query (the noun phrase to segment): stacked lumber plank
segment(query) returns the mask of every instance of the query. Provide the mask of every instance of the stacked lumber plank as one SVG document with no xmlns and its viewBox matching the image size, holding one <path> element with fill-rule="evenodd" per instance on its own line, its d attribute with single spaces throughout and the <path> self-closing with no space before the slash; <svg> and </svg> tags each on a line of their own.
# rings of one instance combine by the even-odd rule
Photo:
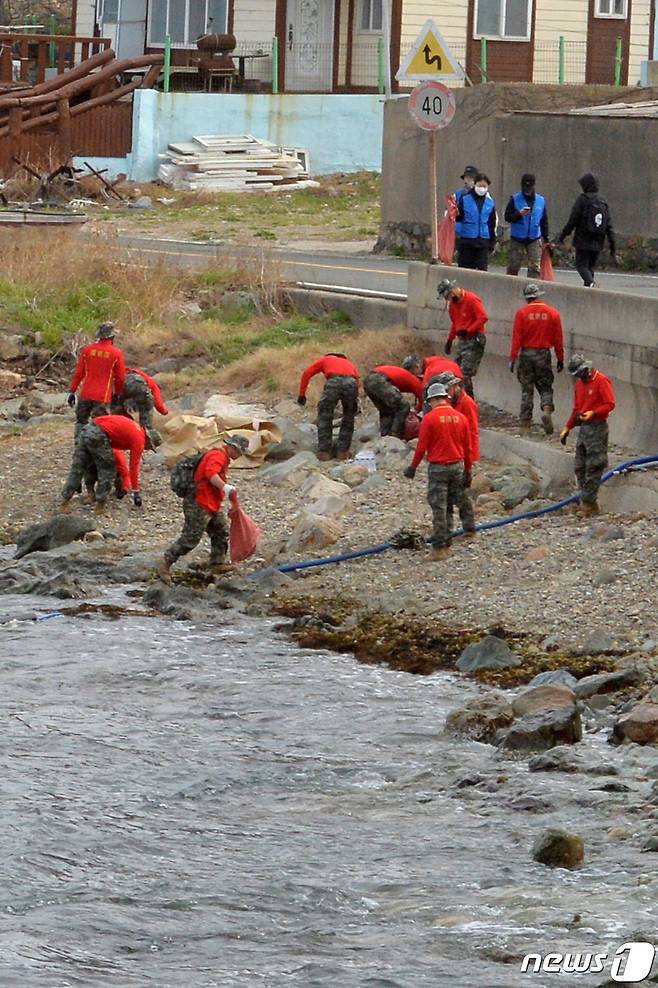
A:
<svg viewBox="0 0 658 988">
<path fill-rule="evenodd" d="M 237 191 L 262 190 L 280 190 L 318 185 L 309 180 L 308 163 L 308 152 L 302 149 L 280 147 L 249 135 L 200 135 L 192 138 L 190 142 L 176 142 L 169 145 L 159 170 L 159 177 L 166 184 L 178 190 Z"/>
</svg>

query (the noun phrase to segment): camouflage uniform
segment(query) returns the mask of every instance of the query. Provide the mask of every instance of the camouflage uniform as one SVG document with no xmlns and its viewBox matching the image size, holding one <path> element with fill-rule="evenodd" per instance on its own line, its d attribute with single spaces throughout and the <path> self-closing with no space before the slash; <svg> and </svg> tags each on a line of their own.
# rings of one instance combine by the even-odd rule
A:
<svg viewBox="0 0 658 988">
<path fill-rule="evenodd" d="M 484 333 L 477 333 L 470 336 L 458 337 L 457 353 L 454 360 L 460 367 L 464 376 L 464 388 L 469 395 L 473 397 L 472 379 L 477 373 L 485 349 L 486 339 Z"/>
<path fill-rule="evenodd" d="M 550 406 L 552 412 L 554 408 L 553 387 L 554 376 L 552 371 L 551 350 L 546 348 L 526 348 L 521 350 L 518 360 L 517 371 L 517 378 L 521 386 L 520 420 L 530 422 L 533 416 L 534 391 L 536 387 L 540 397 L 540 407 Z"/>
<path fill-rule="evenodd" d="M 140 426 L 152 429 L 152 417 L 154 406 L 153 395 L 147 383 L 141 375 L 134 373 L 127 373 L 124 390 L 119 403 L 113 407 L 113 412 L 119 414 L 123 411 L 129 411 L 134 410 L 138 412 Z"/>
<path fill-rule="evenodd" d="M 64 500 L 70 500 L 74 493 L 80 490 L 83 478 L 96 477 L 96 500 L 101 503 L 105 502 L 115 482 L 116 472 L 116 465 L 112 446 L 104 430 L 94 423 L 82 425 L 74 450 L 71 468 L 62 495 Z"/>
<path fill-rule="evenodd" d="M 74 435 L 76 442 L 83 428 L 92 418 L 110 413 L 108 407 L 105 403 L 87 399 L 79 399 L 76 406 L 76 422 Z"/>
<path fill-rule="evenodd" d="M 181 535 L 165 552 L 164 556 L 167 566 L 171 566 L 176 560 L 192 551 L 199 543 L 204 533 L 208 534 L 211 543 L 210 560 L 211 567 L 225 563 L 228 549 L 229 534 L 227 520 L 222 510 L 213 513 L 200 506 L 196 500 L 196 490 L 194 489 L 183 498 L 184 526 Z"/>
<path fill-rule="evenodd" d="M 337 445 L 338 451 L 346 451 L 350 449 L 354 428 L 354 422 L 358 404 L 358 385 L 355 378 L 345 375 L 336 375 L 326 381 L 322 395 L 318 404 L 317 428 L 318 432 L 318 447 L 320 452 L 331 453 L 333 441 L 333 423 L 334 411 L 339 401 L 342 405 L 342 416 Z"/>
<path fill-rule="evenodd" d="M 542 250 L 542 241 L 540 237 L 539 239 L 525 243 L 510 238 L 509 244 L 507 274 L 517 276 L 521 267 L 527 265 L 527 279 L 539 279 L 540 273 Z"/>
<path fill-rule="evenodd" d="M 402 438 L 406 419 L 411 407 L 410 403 L 399 389 L 383 374 L 379 372 L 370 372 L 364 380 L 364 390 L 379 412 L 380 420 L 380 432 L 381 436 L 393 435 Z"/>
<path fill-rule="evenodd" d="M 448 503 L 460 504 L 462 498 L 464 466 L 462 461 L 451 464 L 429 463 L 428 468 L 428 490 L 427 499 L 433 513 L 433 529 L 431 541 L 434 548 L 440 548 L 449 547 L 451 543 L 451 532 L 448 515 Z"/>
<path fill-rule="evenodd" d="M 473 504 L 469 489 L 462 484 L 460 498 L 455 501 L 448 499 L 447 511 L 448 523 L 451 530 L 453 526 L 453 518 L 454 508 L 457 507 L 464 532 L 475 532 L 475 521 Z"/>
<path fill-rule="evenodd" d="M 608 464 L 608 421 L 582 423 L 579 429 L 579 434 L 576 446 L 574 467 L 579 486 L 583 494 L 582 502 L 586 504 L 592 504 L 596 502 L 602 475 Z"/>
</svg>

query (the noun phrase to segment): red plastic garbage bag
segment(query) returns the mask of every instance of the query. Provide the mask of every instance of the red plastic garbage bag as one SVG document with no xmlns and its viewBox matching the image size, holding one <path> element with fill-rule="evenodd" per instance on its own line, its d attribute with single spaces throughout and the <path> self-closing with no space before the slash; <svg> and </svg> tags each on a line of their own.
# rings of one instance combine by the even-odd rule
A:
<svg viewBox="0 0 658 988">
<path fill-rule="evenodd" d="M 556 281 L 552 261 L 552 250 L 549 244 L 547 244 L 543 247 L 542 252 L 540 266 L 540 279 L 547 281 Z"/>
<path fill-rule="evenodd" d="M 438 251 L 441 262 L 447 265 L 452 265 L 454 261 L 455 244 L 456 240 L 455 225 L 458 212 L 458 208 L 454 195 L 448 195 L 446 198 L 446 212 L 438 227 Z"/>
<path fill-rule="evenodd" d="M 230 518 L 230 529 L 229 538 L 231 562 L 236 563 L 249 558 L 255 553 L 258 540 L 261 534 L 261 529 L 243 509 L 239 504 L 233 508 Z"/>
<path fill-rule="evenodd" d="M 403 439 L 407 442 L 418 437 L 419 435 L 421 421 L 418 415 L 414 412 L 410 411 L 407 416 L 403 432 Z"/>
</svg>

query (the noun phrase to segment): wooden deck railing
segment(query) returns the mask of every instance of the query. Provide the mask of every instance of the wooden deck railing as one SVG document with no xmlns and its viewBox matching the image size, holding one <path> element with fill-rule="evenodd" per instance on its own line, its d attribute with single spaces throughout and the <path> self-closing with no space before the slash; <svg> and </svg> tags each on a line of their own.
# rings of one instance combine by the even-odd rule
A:
<svg viewBox="0 0 658 988">
<path fill-rule="evenodd" d="M 20 80 L 35 85 L 45 82 L 47 67 L 53 67 L 60 74 L 85 61 L 92 55 L 110 48 L 111 39 L 85 36 L 34 34 L 0 34 L 0 82 L 6 84 Z M 15 66 L 18 71 L 14 72 L 14 63 L 19 63 Z"/>
</svg>

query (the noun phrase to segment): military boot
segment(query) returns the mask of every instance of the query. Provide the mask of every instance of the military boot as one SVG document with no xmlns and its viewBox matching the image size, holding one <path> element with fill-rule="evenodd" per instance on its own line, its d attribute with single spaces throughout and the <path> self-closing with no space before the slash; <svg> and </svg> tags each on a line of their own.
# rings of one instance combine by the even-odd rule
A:
<svg viewBox="0 0 658 988">
<path fill-rule="evenodd" d="M 596 516 L 600 514 L 600 510 L 597 500 L 592 502 L 582 502 L 581 509 L 580 513 L 582 517 L 589 517 Z"/>
<path fill-rule="evenodd" d="M 521 419 L 519 423 L 519 427 L 522 432 L 530 432 L 532 425 L 532 419 Z"/>
<path fill-rule="evenodd" d="M 331 453 L 327 451 L 318 451 L 317 457 L 319 461 L 328 461 L 332 459 Z"/>
<path fill-rule="evenodd" d="M 542 411 L 541 420 L 544 431 L 546 435 L 551 435 L 554 431 L 554 427 L 552 419 L 552 410 L 551 406 L 547 405 L 542 407 Z"/>
<path fill-rule="evenodd" d="M 337 459 L 340 461 L 346 461 L 351 458 L 350 454 L 350 450 L 339 450 L 337 454 Z"/>
<path fill-rule="evenodd" d="M 450 555 L 450 551 L 449 547 L 433 547 L 429 554 L 429 561 L 439 561 L 444 559 Z"/>
</svg>

